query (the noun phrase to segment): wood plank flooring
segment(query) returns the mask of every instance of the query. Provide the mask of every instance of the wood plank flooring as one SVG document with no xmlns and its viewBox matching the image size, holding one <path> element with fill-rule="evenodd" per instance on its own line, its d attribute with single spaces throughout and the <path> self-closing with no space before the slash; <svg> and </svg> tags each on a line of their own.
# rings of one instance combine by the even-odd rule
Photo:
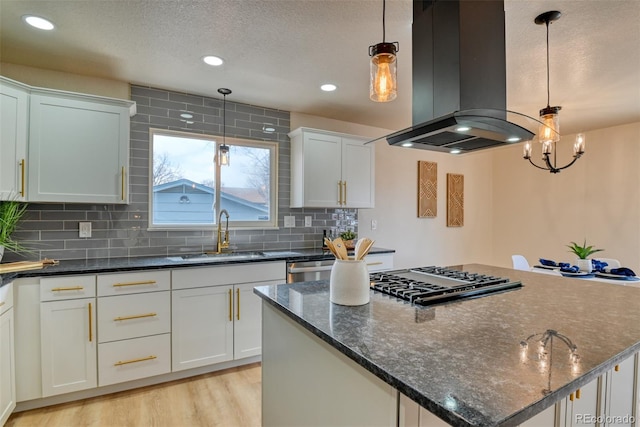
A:
<svg viewBox="0 0 640 427">
<path fill-rule="evenodd" d="M 238 427 L 261 426 L 261 368 L 259 363 L 253 364 L 190 378 L 89 399 L 38 409 L 13 414 L 4 427 L 78 427 L 82 426 L 101 427 Z"/>
</svg>

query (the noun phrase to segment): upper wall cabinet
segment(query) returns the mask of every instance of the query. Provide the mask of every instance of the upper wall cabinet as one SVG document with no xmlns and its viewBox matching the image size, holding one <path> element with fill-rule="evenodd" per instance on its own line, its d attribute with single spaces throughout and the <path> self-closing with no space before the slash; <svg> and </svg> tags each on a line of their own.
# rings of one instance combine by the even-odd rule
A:
<svg viewBox="0 0 640 427">
<path fill-rule="evenodd" d="M 29 88 L 19 83 L 0 77 L 0 200 L 25 200 L 26 192 L 26 166 L 29 104 Z"/>
<path fill-rule="evenodd" d="M 368 140 L 361 137 L 307 128 L 299 128 L 288 134 L 291 140 L 291 186 L 290 207 L 341 208 L 373 208 L 375 191 L 374 182 L 374 146 L 363 144 Z"/>
<path fill-rule="evenodd" d="M 52 202 L 71 202 L 121 204 L 128 203 L 129 116 L 131 102 L 107 98 L 82 95 L 57 91 L 32 91 L 30 100 L 28 157 L 30 162 L 29 173 L 28 197 L 29 201 Z"/>
<path fill-rule="evenodd" d="M 128 204 L 129 130 L 130 116 L 135 115 L 135 103 L 131 101 L 27 86 L 0 76 L 2 92 L 0 167 L 0 199 L 18 199 L 34 202 L 50 202 L 116 204 Z"/>
</svg>

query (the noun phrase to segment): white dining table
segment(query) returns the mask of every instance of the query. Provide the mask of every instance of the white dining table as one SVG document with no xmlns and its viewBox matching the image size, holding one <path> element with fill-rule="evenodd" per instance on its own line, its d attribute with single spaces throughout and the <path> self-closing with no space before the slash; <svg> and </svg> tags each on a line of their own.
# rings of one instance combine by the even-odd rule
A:
<svg viewBox="0 0 640 427">
<path fill-rule="evenodd" d="M 591 277 L 570 277 L 562 276 L 559 270 L 555 269 L 548 269 L 536 266 L 532 266 L 531 271 L 533 272 L 558 276 L 580 280 L 591 281 L 595 281 L 613 284 L 640 288 L 640 277 L 638 281 L 617 279 L 611 279 L 603 278 L 595 276 Z"/>
</svg>

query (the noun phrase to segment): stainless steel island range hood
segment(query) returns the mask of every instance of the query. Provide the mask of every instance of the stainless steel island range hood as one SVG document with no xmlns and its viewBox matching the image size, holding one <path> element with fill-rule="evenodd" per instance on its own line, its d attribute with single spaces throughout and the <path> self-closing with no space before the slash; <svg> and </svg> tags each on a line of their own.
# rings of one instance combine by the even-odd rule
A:
<svg viewBox="0 0 640 427">
<path fill-rule="evenodd" d="M 534 119 L 522 114 L 506 111 L 506 74 L 504 1 L 480 0 L 414 0 L 412 34 L 413 126 L 384 137 L 389 144 L 438 151 L 460 153 L 502 146 L 533 139 L 538 122 Z"/>
</svg>

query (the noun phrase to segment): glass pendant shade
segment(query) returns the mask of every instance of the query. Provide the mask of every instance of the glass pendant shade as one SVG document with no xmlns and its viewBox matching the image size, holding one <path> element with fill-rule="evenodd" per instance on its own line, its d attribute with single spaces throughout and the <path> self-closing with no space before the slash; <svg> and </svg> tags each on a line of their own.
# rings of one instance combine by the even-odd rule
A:
<svg viewBox="0 0 640 427">
<path fill-rule="evenodd" d="M 559 107 L 550 107 L 541 111 L 538 139 L 543 145 L 560 141 L 559 124 L 559 117 L 558 113 Z"/>
<path fill-rule="evenodd" d="M 220 165 L 228 166 L 230 163 L 229 148 L 228 146 L 223 144 L 219 147 Z"/>
<path fill-rule="evenodd" d="M 396 49 L 394 43 L 380 43 L 371 47 L 370 52 L 371 57 L 370 64 L 370 99 L 377 102 L 388 102 L 397 98 L 397 72 Z"/>
</svg>

